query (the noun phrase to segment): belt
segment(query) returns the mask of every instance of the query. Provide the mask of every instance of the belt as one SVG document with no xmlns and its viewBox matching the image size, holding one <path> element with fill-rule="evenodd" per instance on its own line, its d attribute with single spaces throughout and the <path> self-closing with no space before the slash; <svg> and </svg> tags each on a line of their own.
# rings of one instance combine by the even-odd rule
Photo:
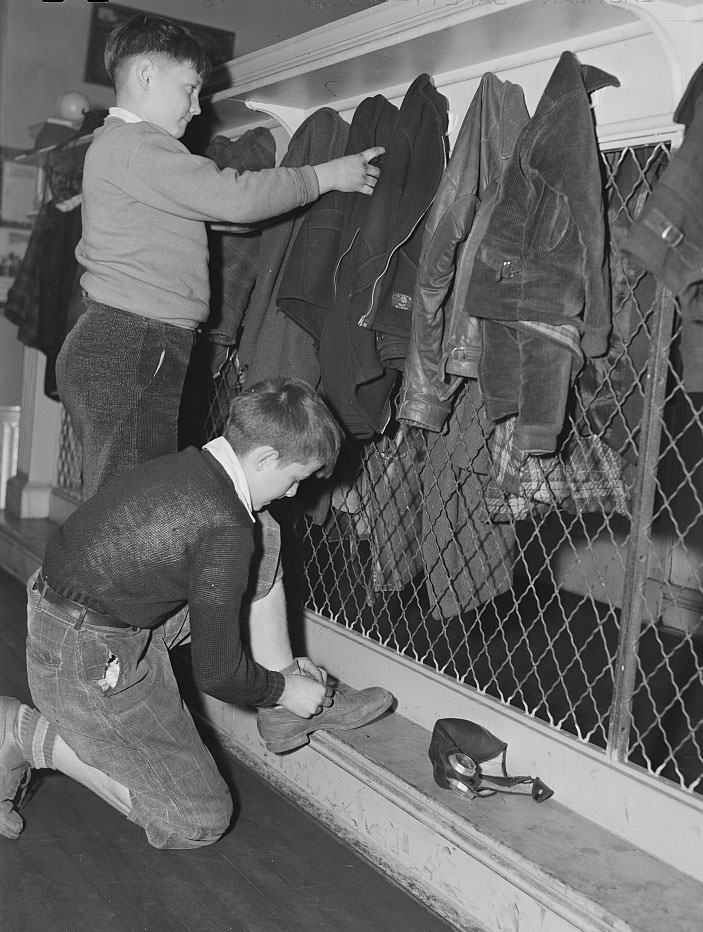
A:
<svg viewBox="0 0 703 932">
<path fill-rule="evenodd" d="M 64 597 L 51 588 L 40 573 L 35 582 L 33 588 L 41 593 L 42 600 L 61 609 L 63 613 L 76 621 L 75 628 L 79 629 L 85 623 L 95 626 L 108 627 L 131 628 L 132 626 L 112 616 L 94 610 L 76 601 Z"/>
</svg>

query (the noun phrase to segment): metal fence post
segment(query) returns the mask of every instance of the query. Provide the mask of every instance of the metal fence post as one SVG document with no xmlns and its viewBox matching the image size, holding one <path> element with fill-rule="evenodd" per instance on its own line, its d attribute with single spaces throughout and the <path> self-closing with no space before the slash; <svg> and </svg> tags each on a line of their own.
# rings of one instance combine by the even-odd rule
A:
<svg viewBox="0 0 703 932">
<path fill-rule="evenodd" d="M 648 374 L 644 397 L 636 483 L 633 492 L 632 517 L 626 563 L 619 637 L 607 749 L 608 757 L 621 761 L 627 758 L 630 733 L 632 700 L 637 672 L 637 653 L 645 604 L 644 589 L 647 576 L 651 538 L 650 534 L 657 482 L 657 467 L 659 462 L 663 412 L 666 395 L 669 358 L 675 304 L 673 296 L 658 283 L 651 337 L 651 352 L 648 364 Z"/>
</svg>

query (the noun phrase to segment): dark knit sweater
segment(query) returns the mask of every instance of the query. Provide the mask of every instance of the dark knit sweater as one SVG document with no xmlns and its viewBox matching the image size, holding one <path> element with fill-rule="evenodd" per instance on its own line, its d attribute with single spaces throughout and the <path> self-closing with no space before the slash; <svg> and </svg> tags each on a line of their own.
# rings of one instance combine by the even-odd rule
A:
<svg viewBox="0 0 703 932">
<path fill-rule="evenodd" d="M 240 636 L 240 610 L 247 590 L 254 547 L 254 525 L 225 471 L 209 453 L 191 447 L 181 452 L 152 460 L 111 480 L 70 516 L 48 541 L 43 566 L 44 579 L 59 593 L 136 627 L 154 628 L 187 603 L 190 611 L 192 663 L 196 682 L 202 691 L 219 699 L 241 705 L 274 706 L 284 690 L 284 675 L 262 668 L 243 648 Z"/>
</svg>

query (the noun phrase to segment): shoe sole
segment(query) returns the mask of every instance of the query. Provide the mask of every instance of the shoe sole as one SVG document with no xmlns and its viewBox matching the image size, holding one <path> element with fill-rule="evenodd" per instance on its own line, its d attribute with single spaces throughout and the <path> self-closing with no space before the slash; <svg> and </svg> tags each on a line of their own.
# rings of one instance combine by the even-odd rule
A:
<svg viewBox="0 0 703 932">
<path fill-rule="evenodd" d="M 389 694 L 384 704 L 369 717 L 364 717 L 357 722 L 317 727 L 312 727 L 300 734 L 275 742 L 265 742 L 266 749 L 273 753 L 282 753 L 300 748 L 309 743 L 310 735 L 317 731 L 325 731 L 329 732 L 353 730 L 375 721 L 390 708 L 394 700 L 393 694 Z"/>
<path fill-rule="evenodd" d="M 13 840 L 19 837 L 24 827 L 24 820 L 16 810 L 22 800 L 28 781 L 30 770 L 28 763 L 25 772 L 19 779 L 17 787 L 13 794 L 12 798 L 8 798 L 0 802 L 0 835 Z M 0 745 L 4 745 L 6 738 L 12 739 L 12 727 L 8 730 L 8 726 L 12 726 L 11 714 L 16 718 L 20 708 L 21 704 L 18 700 L 5 697 L 6 703 L 6 710 L 0 731 Z"/>
</svg>

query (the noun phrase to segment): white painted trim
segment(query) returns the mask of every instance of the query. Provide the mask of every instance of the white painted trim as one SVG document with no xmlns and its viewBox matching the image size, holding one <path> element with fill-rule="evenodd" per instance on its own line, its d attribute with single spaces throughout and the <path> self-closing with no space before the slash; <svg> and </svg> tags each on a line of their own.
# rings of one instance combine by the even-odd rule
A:
<svg viewBox="0 0 703 932">
<path fill-rule="evenodd" d="M 233 88 L 214 93 L 210 98 L 213 103 L 229 97 L 247 94 L 271 83 L 279 83 L 342 61 L 353 59 L 476 19 L 522 5 L 531 0 L 508 0 L 495 4 L 478 3 L 473 0 L 389 0 L 387 2 L 341 19 L 298 36 L 235 59 L 222 66 L 213 76 L 218 82 L 228 75 Z"/>
<path fill-rule="evenodd" d="M 218 731 L 222 742 L 231 752 L 367 857 L 461 932 L 501 932 L 510 928 L 549 932 L 634 932 L 634 928 L 554 877 L 547 876 L 526 859 L 517 856 L 498 841 L 399 781 L 331 735 L 318 734 L 310 746 L 280 758 L 263 751 L 253 719 L 238 719 L 235 731 Z M 520 926 L 504 925 L 507 919 L 520 916 Z"/>
<path fill-rule="evenodd" d="M 245 103 L 246 108 L 250 110 L 264 113 L 271 117 L 287 131 L 292 136 L 305 119 L 306 115 L 306 111 L 299 108 L 288 107 L 281 105 L 264 103 L 248 99 Z"/>
<path fill-rule="evenodd" d="M 446 88 L 465 81 L 480 79 L 484 73 L 491 72 L 501 76 L 506 76 L 512 71 L 531 65 L 552 61 L 556 62 L 564 50 L 564 42 L 543 45 L 507 56 L 483 61 L 467 68 L 437 75 L 436 80 L 439 88 Z M 640 37 L 650 34 L 641 22 L 634 22 L 629 24 L 606 29 L 576 37 L 569 41 L 569 50 L 575 53 L 581 53 L 620 44 L 626 40 Z"/>
<path fill-rule="evenodd" d="M 394 714 L 377 723 L 339 736 L 322 732 L 314 734 L 309 745 L 289 754 L 275 755 L 266 750 L 258 734 L 255 714 L 204 697 L 204 718 L 215 727 L 223 744 L 235 755 L 321 821 L 460 930 L 472 932 L 642 932 L 687 932 L 692 927 L 698 884 L 552 800 L 541 806 L 526 798 L 504 797 L 481 802 L 460 799 L 435 786 L 427 756 L 429 733 Z M 620 883 L 611 883 L 614 869 Z"/>
<path fill-rule="evenodd" d="M 45 482 L 32 482 L 23 471 L 19 470 L 16 474 L 7 481 L 6 486 L 5 507 L 8 512 L 16 517 L 29 518 L 45 518 L 49 515 L 51 494 L 53 489 L 53 484 Z"/>
<path fill-rule="evenodd" d="M 673 122 L 670 114 L 656 114 L 643 118 L 602 124 L 596 127 L 597 136 L 601 148 L 618 149 L 616 148 L 670 141 L 673 149 L 678 148 L 683 140 L 683 127 Z"/>
<path fill-rule="evenodd" d="M 60 405 L 46 396 L 44 389 L 46 357 L 35 348 L 23 347 L 22 387 L 17 472 L 6 484 L 6 510 L 18 518 L 44 518 L 48 516 L 51 491 L 54 484 L 59 455 L 60 437 Z"/>
<path fill-rule="evenodd" d="M 41 559 L 35 552 L 36 548 L 24 538 L 22 534 L 3 520 L 0 524 L 0 567 L 19 581 L 24 584 L 29 577 L 41 565 Z"/>
</svg>

